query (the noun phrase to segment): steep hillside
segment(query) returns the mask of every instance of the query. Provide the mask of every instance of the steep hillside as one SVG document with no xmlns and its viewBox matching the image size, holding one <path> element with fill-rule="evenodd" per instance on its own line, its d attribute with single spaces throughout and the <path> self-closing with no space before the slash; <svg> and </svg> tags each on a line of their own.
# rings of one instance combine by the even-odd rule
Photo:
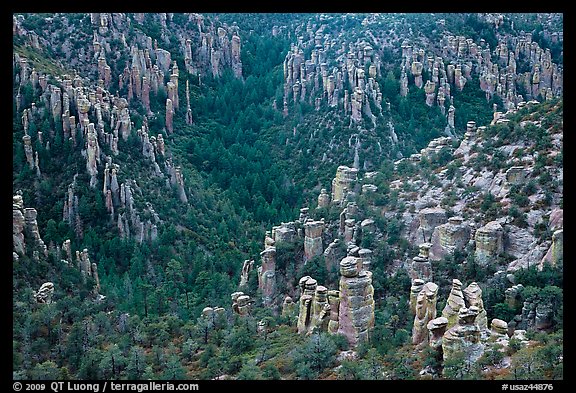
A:
<svg viewBox="0 0 576 393">
<path fill-rule="evenodd" d="M 13 15 L 13 370 L 14 379 L 362 379 L 562 378 L 563 198 L 563 38 L 561 14 L 303 14 L 58 13 Z"/>
</svg>

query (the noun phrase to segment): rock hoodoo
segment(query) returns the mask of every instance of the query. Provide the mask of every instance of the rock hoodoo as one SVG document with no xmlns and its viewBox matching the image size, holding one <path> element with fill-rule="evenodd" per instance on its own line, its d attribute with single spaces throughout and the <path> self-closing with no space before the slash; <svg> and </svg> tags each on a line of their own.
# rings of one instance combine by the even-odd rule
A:
<svg viewBox="0 0 576 393">
<path fill-rule="evenodd" d="M 322 236 L 324 228 L 324 221 L 309 221 L 304 224 L 305 237 L 304 242 L 304 261 L 306 262 L 317 256 L 322 255 L 324 251 L 323 246 Z"/>
<path fill-rule="evenodd" d="M 462 285 L 461 281 L 457 279 L 452 279 L 452 287 L 449 296 L 447 300 L 446 305 L 442 312 L 442 316 L 448 320 L 448 328 L 450 328 L 456 324 L 459 310 L 463 307 L 465 307 L 464 295 L 461 289 Z"/>
<path fill-rule="evenodd" d="M 269 306 L 272 304 L 276 289 L 276 247 L 270 246 L 260 253 L 261 259 L 261 266 L 258 267 L 259 288 L 262 292 L 262 298 L 265 306 Z"/>
<path fill-rule="evenodd" d="M 436 304 L 437 300 L 438 286 L 431 282 L 429 282 L 423 285 L 422 289 L 418 294 L 416 298 L 415 315 L 412 333 L 412 343 L 415 345 L 419 345 L 423 343 L 428 343 L 429 336 L 428 323 L 432 320 L 436 318 Z"/>
<path fill-rule="evenodd" d="M 368 341 L 370 332 L 374 325 L 374 305 L 372 279 L 372 272 L 361 269 L 361 259 L 353 256 L 347 256 L 340 263 L 340 271 L 341 275 L 339 287 L 340 297 L 338 328 L 338 333 L 345 335 L 352 346 L 364 341 Z"/>
</svg>

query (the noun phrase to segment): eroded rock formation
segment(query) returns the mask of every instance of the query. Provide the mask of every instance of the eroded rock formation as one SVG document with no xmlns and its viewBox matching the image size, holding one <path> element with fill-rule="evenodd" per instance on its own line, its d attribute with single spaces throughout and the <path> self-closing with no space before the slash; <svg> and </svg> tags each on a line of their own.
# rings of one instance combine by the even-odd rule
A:
<svg viewBox="0 0 576 393">
<path fill-rule="evenodd" d="M 374 325 L 374 307 L 372 279 L 372 273 L 361 268 L 361 259 L 353 256 L 347 256 L 340 263 L 340 273 L 341 275 L 339 287 L 340 297 L 338 327 L 338 333 L 345 335 L 350 344 L 354 346 L 361 342 L 368 341 L 370 332 Z"/>
<path fill-rule="evenodd" d="M 422 289 L 418 294 L 416 298 L 415 312 L 415 316 L 413 324 L 412 337 L 412 342 L 414 345 L 427 344 L 429 338 L 428 323 L 432 320 L 436 318 L 436 304 L 437 300 L 438 286 L 431 282 L 429 282 L 423 285 Z"/>
<path fill-rule="evenodd" d="M 465 306 L 464 294 L 461 289 L 462 285 L 461 281 L 457 279 L 452 279 L 452 287 L 444 309 L 442 310 L 442 316 L 448 319 L 448 328 L 450 328 L 456 324 L 459 310 Z"/>
<path fill-rule="evenodd" d="M 480 287 L 476 282 L 472 282 L 470 285 L 463 290 L 464 297 L 465 301 L 469 308 L 473 306 L 477 307 L 479 311 L 476 319 L 476 323 L 482 332 L 486 331 L 488 327 L 487 324 L 487 314 L 483 304 L 482 295 L 482 291 Z"/>
<path fill-rule="evenodd" d="M 246 295 L 242 292 L 235 292 L 231 294 L 232 302 L 233 302 L 232 307 L 233 312 L 241 316 L 249 315 L 250 314 L 252 302 L 250 296 Z"/>
<path fill-rule="evenodd" d="M 476 243 L 475 259 L 478 264 L 484 266 L 488 265 L 504 251 L 503 244 L 503 229 L 500 223 L 496 221 L 492 221 L 477 230 L 475 234 L 475 245 Z"/>
<path fill-rule="evenodd" d="M 459 353 L 463 353 L 467 362 L 474 363 L 478 360 L 483 353 L 485 345 L 481 341 L 481 334 L 479 326 L 474 322 L 479 312 L 477 307 L 473 306 L 469 308 L 463 307 L 459 310 L 457 323 L 443 334 L 442 343 L 443 357 L 445 362 L 453 358 Z"/>
<path fill-rule="evenodd" d="M 311 334 L 317 331 L 327 331 L 330 319 L 331 309 L 327 296 L 328 292 L 326 287 L 317 285 L 317 281 L 309 276 L 306 276 L 300 279 L 299 283 L 301 294 L 299 302 L 299 314 L 297 328 L 299 334 Z"/>
<path fill-rule="evenodd" d="M 448 219 L 448 223 L 437 226 L 433 231 L 431 240 L 432 246 L 430 250 L 430 259 L 436 261 L 440 260 L 446 256 L 451 254 L 457 250 L 463 250 L 470 240 L 471 230 L 469 225 L 463 222 L 463 218 L 455 216 Z"/>
<path fill-rule="evenodd" d="M 36 301 L 39 303 L 49 304 L 52 303 L 52 299 L 54 292 L 54 284 L 51 282 L 45 282 L 36 293 L 35 296 Z"/>
<path fill-rule="evenodd" d="M 348 192 L 353 191 L 354 186 L 357 179 L 357 175 L 358 171 L 356 168 L 352 168 L 345 166 L 339 166 L 337 170 L 336 175 L 332 182 L 332 203 L 341 203 Z"/>
<path fill-rule="evenodd" d="M 306 262 L 317 256 L 322 255 L 324 251 L 323 246 L 322 236 L 324 228 L 324 221 L 309 221 L 304 224 L 305 237 L 304 242 L 304 261 Z"/>
<path fill-rule="evenodd" d="M 258 274 L 259 288 L 262 292 L 262 298 L 265 306 L 269 306 L 272 304 L 276 289 L 276 247 L 269 247 L 260 253 L 261 259 L 261 266 L 258 267 Z"/>
<path fill-rule="evenodd" d="M 432 265 L 429 259 L 429 252 L 431 245 L 430 243 L 422 243 L 419 248 L 419 254 L 412 259 L 412 263 L 410 265 L 409 274 L 412 280 L 420 279 L 426 282 L 432 280 L 433 276 Z"/>
</svg>

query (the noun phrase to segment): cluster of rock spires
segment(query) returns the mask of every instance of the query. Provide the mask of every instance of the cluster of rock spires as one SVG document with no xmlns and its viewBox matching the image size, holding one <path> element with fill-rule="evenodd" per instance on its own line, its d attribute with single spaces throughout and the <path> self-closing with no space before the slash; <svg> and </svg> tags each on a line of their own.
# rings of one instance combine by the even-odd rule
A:
<svg viewBox="0 0 576 393">
<path fill-rule="evenodd" d="M 419 88 L 424 87 L 427 105 L 432 106 L 437 104 L 443 111 L 446 100 L 453 105 L 451 90 L 455 88 L 461 90 L 473 75 L 478 75 L 481 90 L 485 92 L 487 101 L 495 95 L 502 99 L 505 110 L 514 109 L 520 102 L 541 97 L 548 99 L 562 95 L 563 68 L 552 62 L 550 48 L 545 50 L 532 40 L 532 33 L 521 34 L 518 38 L 507 36 L 499 40 L 496 48 L 490 48 L 489 44 L 482 39 L 478 42 L 463 36 L 455 36 L 444 30 L 439 46 L 423 48 L 413 47 L 407 39 L 402 44 L 402 58 L 401 95 L 406 96 L 408 92 L 408 73 L 413 76 L 415 85 Z M 524 72 L 518 72 L 516 63 L 520 61 L 527 62 L 532 70 Z M 424 84 L 423 80 L 423 70 L 431 77 Z M 521 88 L 527 93 L 523 98 L 518 92 Z M 496 62 L 491 61 L 496 56 Z"/>
<path fill-rule="evenodd" d="M 527 341 L 525 337 L 526 330 L 516 329 L 509 329 L 510 325 L 506 322 L 499 319 L 493 319 L 488 328 L 486 314 L 482 299 L 482 291 L 478 284 L 473 282 L 463 290 L 461 281 L 454 279 L 452 283 L 452 288 L 441 316 L 437 316 L 436 308 L 438 287 L 435 283 L 414 278 L 410 291 L 410 311 L 415 314 L 412 335 L 412 342 L 418 350 L 430 346 L 434 351 L 437 359 L 446 362 L 463 353 L 467 362 L 475 363 L 489 347 L 497 344 L 502 352 L 508 347 L 510 338 L 517 338 L 521 344 L 526 345 Z M 440 370 L 423 369 L 421 375 L 433 375 Z"/>
<path fill-rule="evenodd" d="M 73 261 L 71 242 L 68 238 L 61 246 L 50 244 L 50 248 L 46 246 L 40 235 L 37 220 L 37 209 L 24 207 L 24 202 L 21 194 L 17 193 L 13 198 L 13 262 L 18 262 L 22 257 L 26 256 L 30 257 L 37 262 L 48 257 L 51 253 L 55 258 L 59 262 L 71 267 L 74 266 L 78 269 L 85 282 L 87 277 L 93 278 L 94 282 L 94 293 L 100 301 L 104 296 L 99 294 L 100 286 L 97 264 L 90 261 L 88 250 L 76 251 L 75 260 Z M 38 303 L 51 303 L 55 287 L 52 282 L 45 282 L 34 296 Z M 63 259 L 62 252 L 64 253 Z"/>
<path fill-rule="evenodd" d="M 169 51 L 160 48 L 150 37 L 141 35 L 130 48 L 126 45 L 123 31 L 131 22 L 144 23 L 144 15 L 136 15 L 132 18 L 124 14 L 89 14 L 95 35 L 92 42 L 93 56 L 86 56 L 86 62 L 97 61 L 98 78 L 93 86 L 78 75 L 49 75 L 36 71 L 27 59 L 15 53 L 13 60 L 17 71 L 16 84 L 21 87 L 30 82 L 33 88 L 42 92 L 40 96 L 41 105 L 32 102 L 30 108 L 22 108 L 23 98 L 19 93 L 16 100 L 18 112 L 22 112 L 22 122 L 25 134 L 23 140 L 25 155 L 31 169 L 41 178 L 41 164 L 32 146 L 41 143 L 48 150 L 58 131 L 51 131 L 49 135 L 28 135 L 31 123 L 38 124 L 50 113 L 55 122 L 62 124 L 62 137 L 72 149 L 79 148 L 86 159 L 86 170 L 90 177 L 90 186 L 96 188 L 99 177 L 104 171 L 103 199 L 122 236 L 135 237 L 139 242 L 156 239 L 159 219 L 150 205 L 143 210 L 152 212 L 153 220 L 142 221 L 134 207 L 132 193 L 138 188 L 133 180 L 127 179 L 119 185 L 120 167 L 111 160 L 119 154 L 118 139 L 126 141 L 134 132 L 142 145 L 142 154 L 149 162 L 155 176 L 165 177 L 167 189 L 175 188 L 179 199 L 183 204 L 188 202 L 185 180 L 181 168 L 173 163 L 164 141 L 165 134 L 150 135 L 146 116 L 141 129 L 135 130 L 129 108 L 133 101 L 140 101 L 151 117 L 149 95 L 162 90 L 167 93 L 166 116 L 166 134 L 173 133 L 173 115 L 179 107 L 178 86 L 179 70 Z M 241 78 L 240 43 L 237 27 L 217 27 L 205 23 L 205 17 L 192 13 L 188 18 L 198 25 L 199 33 L 196 61 L 186 57 L 186 66 L 189 72 L 202 73 L 205 69 L 202 62 L 209 62 L 214 75 L 220 75 L 223 67 L 232 67 L 237 76 Z M 111 93 L 111 69 L 106 60 L 112 56 L 111 42 L 119 38 L 130 55 L 124 70 L 118 77 L 118 92 L 126 91 L 126 97 Z M 73 226 L 78 237 L 82 237 L 82 220 L 78 213 L 78 199 L 72 185 L 65 200 L 63 220 Z M 188 80 L 186 81 L 186 123 L 193 123 Z M 22 36 L 30 34 L 22 26 L 20 16 L 14 16 L 14 32 Z M 172 25 L 172 14 L 160 14 L 162 26 Z M 182 37 L 182 51 L 189 51 L 192 37 Z M 39 46 L 48 45 L 48 41 L 41 38 Z M 123 214 L 117 214 L 120 207 L 127 209 Z M 230 31 L 233 36 L 229 42 L 227 36 Z M 167 74 L 170 81 L 164 83 Z"/>
<path fill-rule="evenodd" d="M 543 49 L 532 38 L 532 33 L 520 32 L 518 36 L 499 34 L 497 47 L 493 48 L 483 38 L 476 42 L 471 38 L 455 35 L 446 29 L 444 20 L 437 20 L 437 29 L 441 35 L 440 42 L 424 37 L 414 37 L 414 44 L 407 38 L 401 42 L 398 34 L 382 34 L 380 26 L 385 25 L 401 29 L 395 17 L 386 14 L 368 15 L 362 21 L 362 34 L 351 39 L 347 31 L 339 30 L 334 20 L 339 18 L 346 19 L 350 16 L 326 15 L 310 18 L 307 22 L 297 26 L 293 35 L 296 39 L 287 54 L 283 63 L 284 82 L 283 114 L 287 115 L 298 102 L 306 102 L 319 110 L 323 104 L 336 109 L 345 116 L 349 116 L 351 124 L 360 126 L 364 117 L 375 127 L 378 115 L 385 113 L 388 103 L 384 101 L 379 83 L 387 66 L 382 60 L 388 51 L 397 52 L 401 48 L 400 96 L 407 96 L 410 83 L 425 91 L 426 104 L 431 107 L 437 105 L 446 117 L 446 135 L 452 137 L 456 136 L 454 90 L 462 90 L 468 81 L 479 80 L 479 88 L 485 92 L 487 102 L 496 97 L 502 100 L 504 111 L 518 108 L 530 100 L 542 98 L 547 100 L 563 95 L 563 67 L 553 62 L 550 48 Z M 392 122 L 388 120 L 390 144 L 395 145 L 399 142 Z M 555 43 L 563 39 L 562 34 L 554 34 Z"/>
<path fill-rule="evenodd" d="M 24 207 L 24 202 L 21 194 L 17 194 L 13 196 L 13 260 L 17 260 L 31 250 L 33 258 L 38 261 L 40 257 L 48 257 L 48 249 L 40 235 L 37 220 L 37 213 L 36 209 L 28 207 Z"/>
<path fill-rule="evenodd" d="M 419 254 L 404 265 L 413 281 L 410 290 L 410 308 L 414 316 L 412 339 L 417 348 L 432 347 L 440 360 L 445 361 L 464 351 L 469 362 L 476 362 L 485 350 L 497 344 L 504 350 L 512 337 L 518 340 L 524 345 L 528 344 L 525 335 L 528 329 L 546 330 L 552 325 L 550 304 L 537 298 L 525 300 L 522 309 L 522 313 L 509 322 L 494 319 L 489 323 L 482 299 L 482 288 L 474 281 L 465 288 L 459 280 L 455 279 L 441 315 L 437 315 L 437 297 L 439 288 L 433 281 L 433 263 L 455 252 L 468 250 L 473 252 L 475 262 L 482 266 L 493 264 L 504 252 L 519 258 L 508 265 L 508 272 L 498 270 L 497 274 L 512 274 L 522 260 L 531 257 L 526 266 L 560 263 L 562 258 L 563 242 L 563 211 L 557 208 L 550 211 L 548 228 L 554 233 L 552 241 L 542 243 L 547 247 L 535 257 L 522 245 L 525 235 L 505 217 L 479 225 L 468 214 L 465 203 L 452 209 L 450 213 L 438 204 L 441 189 L 436 194 L 428 193 L 414 203 L 421 208 L 415 213 L 404 212 L 403 217 L 408 224 L 405 236 L 410 242 L 419 244 Z M 358 169 L 340 165 L 332 182 L 332 193 L 322 188 L 318 197 L 318 210 L 340 205 L 342 210 L 336 232 L 339 236 L 330 242 L 330 230 L 332 223 L 309 219 L 309 208 L 303 208 L 297 221 L 274 227 L 266 236 L 259 274 L 259 287 L 266 305 L 273 306 L 277 304 L 275 260 L 277 243 L 284 241 L 303 241 L 305 252 L 303 263 L 323 252 L 328 272 L 339 260 L 340 276 L 339 288 L 333 290 L 321 285 L 311 276 L 302 277 L 299 282 L 299 298 L 289 295 L 285 296 L 282 305 L 282 315 L 297 319 L 297 329 L 300 334 L 311 334 L 318 331 L 343 334 L 353 346 L 369 339 L 369 333 L 374 323 L 374 306 L 370 267 L 371 251 L 356 246 L 363 233 L 374 232 L 374 220 L 366 219 L 359 222 L 359 208 L 355 201 L 359 194 L 368 196 L 376 186 L 369 184 L 360 185 L 360 181 L 372 179 L 373 173 L 366 174 L 365 179 L 358 179 Z M 469 122 L 467 131 L 459 146 L 454 145 L 453 139 L 444 137 L 435 139 L 417 155 L 404 159 L 416 164 L 424 158 L 432 159 L 445 149 L 457 159 L 470 154 L 470 146 L 481 143 L 486 127 L 476 128 L 475 122 Z M 506 194 L 512 185 L 525 182 L 530 175 L 530 168 L 513 166 L 501 171 L 503 181 L 490 186 L 489 192 Z M 518 307 L 522 285 L 516 285 L 506 290 L 506 301 L 513 309 Z M 254 261 L 246 260 L 242 270 L 242 282 L 246 284 L 247 274 L 253 266 Z M 390 187 L 402 190 L 402 182 L 398 181 Z M 504 121 L 507 115 L 516 113 L 515 108 L 499 119 Z M 540 217 L 549 216 L 543 211 Z M 423 375 L 431 370 L 423 370 Z"/>
<path fill-rule="evenodd" d="M 316 280 L 309 276 L 302 277 L 299 282 L 300 289 L 299 310 L 297 326 L 299 334 L 310 334 L 320 331 L 326 331 L 330 333 L 344 335 L 352 346 L 369 341 L 370 332 L 374 325 L 374 305 L 372 279 L 372 273 L 365 269 L 363 258 L 358 257 L 357 251 L 341 260 L 339 290 L 329 290 L 325 287 L 317 284 Z M 284 299 L 282 315 L 291 315 L 294 309 L 294 304 L 292 298 L 288 296 Z"/>
<path fill-rule="evenodd" d="M 333 182 L 332 198 L 324 189 L 319 197 L 318 209 L 331 205 L 344 207 L 340 216 L 340 223 L 335 226 L 337 237 L 325 248 L 329 234 L 324 218 L 317 221 L 309 218 L 309 208 L 301 208 L 299 220 L 275 226 L 266 235 L 264 243 L 265 248 L 261 255 L 261 265 L 257 267 L 260 289 L 264 306 L 277 306 L 281 294 L 277 293 L 276 245 L 283 242 L 303 241 L 304 247 L 304 254 L 301 262 L 296 263 L 301 266 L 317 256 L 324 255 L 328 272 L 339 269 L 340 275 L 338 290 L 330 290 L 309 276 L 302 277 L 299 282 L 299 298 L 296 303 L 290 295 L 285 295 L 282 305 L 282 315 L 294 317 L 298 308 L 297 327 L 300 334 L 310 334 L 319 331 L 326 331 L 336 334 L 343 334 L 353 346 L 369 340 L 370 332 L 374 325 L 374 305 L 371 266 L 371 251 L 357 246 L 362 230 L 369 231 L 369 222 L 363 226 L 354 222 L 359 216 L 356 202 L 346 201 L 354 196 L 358 186 L 356 182 L 357 169 L 340 166 Z M 246 286 L 248 275 L 255 261 L 247 260 L 243 263 L 240 287 Z"/>
</svg>

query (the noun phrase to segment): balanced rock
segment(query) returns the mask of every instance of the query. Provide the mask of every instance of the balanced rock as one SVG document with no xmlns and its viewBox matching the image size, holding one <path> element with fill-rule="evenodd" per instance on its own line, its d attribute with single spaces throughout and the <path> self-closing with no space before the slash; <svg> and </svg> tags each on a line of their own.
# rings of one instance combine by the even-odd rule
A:
<svg viewBox="0 0 576 393">
<path fill-rule="evenodd" d="M 502 320 L 494 318 L 491 322 L 491 331 L 490 329 L 491 334 L 490 338 L 491 340 L 495 340 L 499 338 L 508 338 L 508 323 Z"/>
</svg>

